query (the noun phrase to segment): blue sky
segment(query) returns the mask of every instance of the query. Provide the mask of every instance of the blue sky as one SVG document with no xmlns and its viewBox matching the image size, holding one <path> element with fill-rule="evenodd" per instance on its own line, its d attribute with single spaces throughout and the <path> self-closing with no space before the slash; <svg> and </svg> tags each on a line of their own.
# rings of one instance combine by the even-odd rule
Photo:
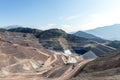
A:
<svg viewBox="0 0 120 80">
<path fill-rule="evenodd" d="M 29 27 L 42 29 L 57 28 L 63 29 L 68 32 L 76 31 L 81 30 L 85 30 L 92 29 L 98 27 L 115 24 L 119 24 L 120 22 L 120 0 L 0 0 L 0 27 L 11 25 L 19 25 Z"/>
</svg>

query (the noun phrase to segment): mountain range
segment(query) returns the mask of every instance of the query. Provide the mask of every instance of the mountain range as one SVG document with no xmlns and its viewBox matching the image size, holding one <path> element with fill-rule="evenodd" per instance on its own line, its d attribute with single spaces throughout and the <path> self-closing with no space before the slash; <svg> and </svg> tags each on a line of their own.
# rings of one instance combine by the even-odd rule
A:
<svg viewBox="0 0 120 80">
<path fill-rule="evenodd" d="M 119 37 L 120 29 L 120 24 L 115 24 L 113 25 L 100 27 L 93 29 L 85 31 L 80 31 L 72 33 L 70 34 L 74 34 L 78 36 L 87 38 L 94 39 L 95 41 L 95 39 L 99 41 L 100 40 L 104 39 L 109 40 L 120 40 L 120 35 Z M 22 26 L 16 25 L 13 25 L 5 27 L 5 29 L 19 28 L 23 27 Z"/>
<path fill-rule="evenodd" d="M 39 31 L 34 29 L 24 28 L 12 28 L 14 29 L 9 29 L 6 31 L 17 32 L 31 33 L 33 34 L 38 38 L 41 45 L 47 49 L 56 51 L 62 53 L 64 53 L 69 50 L 69 53 L 72 53 L 83 54 L 87 52 L 92 51 L 92 54 L 95 54 L 97 56 L 101 56 L 101 55 L 106 53 L 112 50 L 114 50 L 114 48 L 110 48 L 109 46 L 102 45 L 96 42 L 98 40 L 100 41 L 104 41 L 103 39 L 96 37 L 93 38 L 97 40 L 96 41 L 95 42 L 92 38 L 88 38 L 83 36 L 78 36 L 71 34 L 69 34 L 64 31 L 60 29 L 52 29 L 41 31 L 40 29 Z M 88 37 L 90 35 L 89 33 Z M 98 49 L 98 53 L 97 51 Z"/>
<path fill-rule="evenodd" d="M 120 30 L 120 24 L 115 24 L 113 25 L 101 27 L 94 29 L 86 31 L 85 32 L 89 33 L 102 38 L 104 39 L 111 40 L 120 40 L 120 34 L 119 36 Z"/>
<path fill-rule="evenodd" d="M 93 35 L 89 33 L 83 31 L 79 31 L 73 34 L 79 37 L 82 37 L 93 40 L 100 42 L 104 42 L 105 40 L 99 37 Z"/>
</svg>

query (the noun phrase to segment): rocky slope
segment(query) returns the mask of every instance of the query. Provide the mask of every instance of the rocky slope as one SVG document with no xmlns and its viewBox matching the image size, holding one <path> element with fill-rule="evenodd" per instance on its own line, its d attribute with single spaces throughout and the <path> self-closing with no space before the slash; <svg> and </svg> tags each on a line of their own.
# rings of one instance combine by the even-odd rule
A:
<svg viewBox="0 0 120 80">
<path fill-rule="evenodd" d="M 72 77 L 74 75 L 71 75 L 72 71 L 70 70 L 74 70 L 72 67 L 77 67 L 74 69 L 77 70 L 79 69 L 78 65 L 79 61 L 83 60 L 80 56 L 72 54 L 67 56 L 66 56 L 62 54 L 58 54 L 50 51 L 41 46 L 41 44 L 39 44 L 39 41 L 34 35 L 30 34 L 14 32 L 9 32 L 5 31 L 7 32 L 1 32 L 0 35 L 0 80 L 17 80 L 15 79 L 22 80 L 35 80 L 33 79 L 40 80 L 57 80 L 57 78 L 64 80 L 64 79 L 68 78 L 68 79 Z M 64 78 L 63 76 L 65 72 L 69 72 L 70 74 Z M 76 62 L 73 62 L 72 59 L 76 60 Z M 73 72 L 76 73 L 76 72 L 77 71 Z M 53 75 L 56 74 L 55 76 Z"/>
<path fill-rule="evenodd" d="M 58 29 L 49 29 L 51 30 L 46 30 L 41 32 L 39 36 L 39 41 L 42 45 L 44 47 L 48 49 L 63 53 L 76 53 L 80 55 L 82 55 L 86 53 L 87 52 L 92 51 L 94 55 L 95 54 L 96 56 L 100 56 L 106 54 L 107 54 L 107 53 L 112 51 L 116 49 L 111 47 L 110 47 L 103 44 L 97 42 L 90 39 L 87 39 L 83 37 L 79 37 L 71 34 L 68 34 L 62 30 Z"/>
<path fill-rule="evenodd" d="M 113 52 L 111 53 L 113 54 L 105 56 L 98 58 L 97 59 L 93 61 L 88 63 L 81 71 L 79 71 L 76 77 L 71 80 L 85 80 L 83 79 L 88 80 L 119 80 L 120 76 L 120 61 L 119 63 L 120 57 L 120 50 L 118 50 Z"/>
</svg>

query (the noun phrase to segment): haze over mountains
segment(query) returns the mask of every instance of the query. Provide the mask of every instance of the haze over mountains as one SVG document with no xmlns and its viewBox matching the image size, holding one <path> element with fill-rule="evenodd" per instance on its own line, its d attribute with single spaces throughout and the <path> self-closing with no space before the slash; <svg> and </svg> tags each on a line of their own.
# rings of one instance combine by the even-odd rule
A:
<svg viewBox="0 0 120 80">
<path fill-rule="evenodd" d="M 120 40 L 120 34 L 119 36 L 120 30 L 120 24 L 113 24 L 115 25 L 101 27 L 94 29 L 86 31 L 86 32 L 94 35 L 100 37 L 104 39 L 111 40 Z"/>
<path fill-rule="evenodd" d="M 75 33 L 72 33 L 77 36 L 87 38 L 93 40 L 102 42 L 103 41 L 105 40 L 101 38 L 88 33 L 81 31 L 79 31 Z"/>
<path fill-rule="evenodd" d="M 100 27 L 93 29 L 85 31 L 79 31 L 71 34 L 74 34 L 78 36 L 80 34 L 81 37 L 84 37 L 82 36 L 89 38 L 87 37 L 94 39 L 92 38 L 96 39 L 100 39 L 101 37 L 101 39 L 112 40 L 120 40 L 119 34 L 120 32 L 120 24 L 116 24 L 108 26 Z M 21 26 L 16 25 L 13 25 L 5 27 L 7 29 L 15 28 L 19 27 L 23 27 Z M 113 32 L 113 30 L 114 30 L 114 31 Z M 86 32 L 86 33 L 85 34 L 85 32 Z"/>
</svg>

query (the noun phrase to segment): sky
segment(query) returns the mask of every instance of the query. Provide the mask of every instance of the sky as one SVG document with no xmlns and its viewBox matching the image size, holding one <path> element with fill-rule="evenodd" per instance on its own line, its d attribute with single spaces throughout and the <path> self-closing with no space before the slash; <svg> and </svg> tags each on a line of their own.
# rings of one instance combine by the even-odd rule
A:
<svg viewBox="0 0 120 80">
<path fill-rule="evenodd" d="M 37 28 L 43 30 L 53 28 L 57 28 L 65 30 L 67 32 L 72 32 L 82 30 L 87 30 L 99 27 L 116 24 L 120 24 L 120 0 L 0 0 L 0 27 L 5 27 L 11 25 L 18 25 L 26 27 Z"/>
</svg>

